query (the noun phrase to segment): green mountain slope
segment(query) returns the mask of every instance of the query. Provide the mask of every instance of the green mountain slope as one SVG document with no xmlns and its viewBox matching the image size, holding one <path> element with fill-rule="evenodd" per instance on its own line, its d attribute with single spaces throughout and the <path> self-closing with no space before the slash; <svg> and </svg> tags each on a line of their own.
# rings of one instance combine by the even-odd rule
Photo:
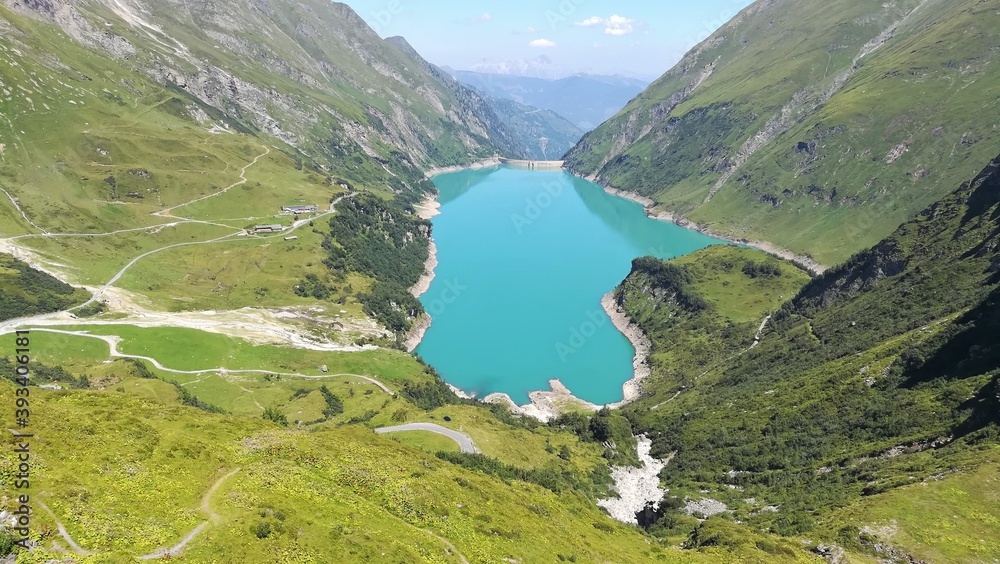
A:
<svg viewBox="0 0 1000 564">
<path fill-rule="evenodd" d="M 844 525 L 842 518 L 857 503 L 880 508 L 882 519 L 905 519 L 898 494 L 886 493 L 886 504 L 871 500 L 883 493 L 995 462 L 1000 434 L 1000 362 L 996 342 L 1000 280 L 1000 156 L 979 175 L 895 230 L 888 238 L 806 284 L 792 297 L 788 292 L 805 281 L 758 258 L 756 267 L 739 268 L 751 250 L 707 250 L 670 264 L 641 258 L 617 293 L 619 303 L 651 337 L 653 377 L 646 386 L 650 396 L 624 409 L 638 429 L 653 436 L 654 452 L 675 454 L 662 476 L 674 495 L 692 499 L 713 498 L 726 503 L 737 519 L 784 535 L 804 535 L 873 554 L 899 540 L 889 533 Z M 998 557 L 1000 546 L 976 542 L 984 527 L 996 535 L 995 506 L 955 537 L 924 538 L 935 527 L 926 520 L 910 521 L 909 542 L 900 550 L 950 555 L 951 561 Z M 784 295 L 780 308 L 765 302 L 749 314 L 757 320 L 739 324 L 742 305 L 712 301 L 750 283 L 761 298 Z M 682 534 L 696 525 L 669 509 L 656 526 L 664 536 Z M 962 478 L 963 489 L 986 487 L 980 471 L 977 479 Z M 726 290 L 714 284 L 715 272 L 728 272 Z M 951 501 L 932 510 L 934 518 L 945 519 Z M 908 495 L 922 499 L 919 486 Z"/>
<path fill-rule="evenodd" d="M 236 383 L 292 423 L 291 428 L 259 416 L 232 391 L 198 377 L 176 374 L 128 360 L 103 361 L 108 348 L 92 337 L 52 335 L 31 331 L 35 382 L 90 390 L 48 390 L 31 386 L 32 524 L 33 550 L 17 552 L 17 561 L 128 562 L 164 551 L 191 536 L 169 559 L 183 561 L 231 561 L 362 562 L 388 557 L 407 562 L 585 561 L 616 562 L 808 561 L 809 555 L 789 542 L 748 533 L 741 543 L 687 550 L 661 544 L 636 529 L 614 522 L 593 504 L 608 479 L 602 444 L 582 441 L 568 431 L 515 419 L 500 409 L 457 399 L 410 358 L 387 353 L 326 355 L 332 369 L 372 370 L 389 386 L 384 389 L 346 374 L 328 374 L 318 381 L 288 376 L 240 377 Z M 125 351 L 143 350 L 169 364 L 215 362 L 229 356 L 231 362 L 278 361 L 276 347 L 225 349 L 204 339 L 172 340 L 161 330 L 134 331 L 125 342 Z M 378 436 L 371 429 L 410 421 L 433 422 L 470 435 L 484 455 L 436 454 L 442 444 L 405 432 Z M 8 451 L 0 457 L 0 487 L 11 492 L 18 456 Z M 0 403 L 0 416 L 13 419 L 13 401 Z M 0 383 L 0 398 L 15 396 L 7 378 Z M 0 555 L 6 556 L 8 530 L 0 526 Z M 302 355 L 291 355 L 286 362 L 297 368 Z M 235 413 L 215 413 L 222 402 Z"/>
<path fill-rule="evenodd" d="M 96 1 L 78 3 L 9 3 L 17 13 L 50 21 L 94 54 L 119 62 L 156 83 L 175 91 L 180 99 L 167 109 L 192 117 L 217 117 L 221 112 L 234 128 L 262 133 L 295 147 L 296 151 L 327 165 L 354 154 L 370 158 L 384 155 L 391 149 L 405 150 L 416 164 L 452 164 L 466 160 L 469 154 L 491 153 L 493 149 L 477 116 L 463 111 L 453 95 L 423 70 L 410 65 L 407 55 L 382 40 L 346 5 L 319 1 L 292 3 L 229 2 L 224 5 L 179 1 L 165 3 Z M 94 74 L 86 74 L 85 82 L 96 80 Z M 127 89 L 117 77 L 118 90 Z M 113 92 L 120 99 L 126 92 Z"/>
<path fill-rule="evenodd" d="M 886 236 L 897 225 L 954 189 L 952 179 L 972 176 L 995 152 L 997 133 L 987 116 L 996 114 L 1000 83 L 993 30 L 1000 25 L 996 1 L 942 0 L 796 2 L 789 0 L 760 0 L 749 7 L 698 46 L 611 120 L 587 135 L 567 157 L 570 169 L 612 186 L 655 199 L 660 208 L 738 238 L 768 241 L 831 266 Z"/>
<path fill-rule="evenodd" d="M 454 164 L 497 153 L 485 126 L 431 75 L 413 65 L 407 55 L 381 40 L 347 7 L 328 3 L 157 3 L 97 2 L 7 2 L 0 6 L 0 114 L 0 185 L 9 196 L 0 207 L 0 233 L 8 244 L 67 283 L 98 287 L 116 278 L 114 292 L 128 292 L 126 303 L 110 298 L 103 287 L 97 297 L 121 305 L 164 311 L 318 306 L 358 330 L 331 332 L 329 320 L 308 330 L 349 343 L 378 334 L 349 320 L 365 317 L 358 296 L 370 291 L 373 279 L 353 272 L 338 279 L 323 263 L 329 220 L 294 225 L 298 217 L 277 215 L 285 204 L 313 204 L 318 214 L 333 214 L 332 202 L 358 192 L 372 192 L 406 213 L 432 187 L 421 170 L 435 164 Z M 276 223 L 299 232 L 279 247 L 269 239 L 241 237 L 243 228 Z M 306 295 L 295 291 L 313 276 L 325 290 Z M 421 264 L 428 253 L 417 244 L 412 253 Z"/>
<path fill-rule="evenodd" d="M 468 471 L 355 425 L 308 432 L 284 430 L 265 420 L 216 415 L 118 393 L 79 392 L 39 393 L 37 397 L 36 441 L 31 445 L 46 464 L 37 466 L 36 483 L 45 484 L 45 493 L 36 496 L 36 532 L 44 549 L 22 554 L 18 562 L 40 562 L 59 554 L 52 546 L 67 544 L 57 533 L 42 533 L 44 524 L 54 532 L 57 518 L 76 542 L 105 562 L 126 562 L 176 543 L 203 521 L 209 524 L 182 557 L 185 562 L 233 561 L 362 562 L 384 557 L 407 562 L 482 562 L 510 558 L 534 560 L 554 558 L 556 554 L 590 561 L 612 559 L 619 553 L 636 562 L 650 557 L 640 534 L 605 517 L 587 499 L 568 493 L 558 495 L 533 484 L 504 484 L 501 480 Z M 8 475 L 12 461 L 6 454 L 1 464 Z M 83 560 L 82 554 L 69 554 L 71 560 Z M 682 560 L 676 550 L 668 561 Z"/>
</svg>

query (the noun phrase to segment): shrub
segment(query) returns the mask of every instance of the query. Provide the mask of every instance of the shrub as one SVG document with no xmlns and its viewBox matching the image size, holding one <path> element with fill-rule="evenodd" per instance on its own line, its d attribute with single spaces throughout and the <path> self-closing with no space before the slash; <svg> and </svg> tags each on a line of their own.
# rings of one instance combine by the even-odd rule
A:
<svg viewBox="0 0 1000 564">
<path fill-rule="evenodd" d="M 273 422 L 283 426 L 287 426 L 288 424 L 287 417 L 275 407 L 267 407 L 264 411 L 262 417 L 265 419 Z"/>
<path fill-rule="evenodd" d="M 217 406 L 203 402 L 184 387 L 175 382 L 173 384 L 178 394 L 178 400 L 184 405 L 196 408 L 211 413 L 226 413 L 225 410 Z"/>
<path fill-rule="evenodd" d="M 0 528 L 0 558 L 4 558 L 11 554 L 15 545 L 14 544 L 14 539 L 7 530 Z"/>
<path fill-rule="evenodd" d="M 742 272 L 749 277 L 754 279 L 758 278 L 777 277 L 781 276 L 782 272 L 780 267 L 771 263 L 758 263 L 754 261 L 747 261 L 742 268 Z"/>
<path fill-rule="evenodd" d="M 251 528 L 256 538 L 261 539 L 267 538 L 271 535 L 272 531 L 270 524 L 266 522 L 262 522 Z"/>
<path fill-rule="evenodd" d="M 324 410 L 323 413 L 326 418 L 330 418 L 343 413 L 344 409 L 342 401 L 327 388 L 324 384 L 320 390 L 326 402 L 327 406 Z"/>
</svg>

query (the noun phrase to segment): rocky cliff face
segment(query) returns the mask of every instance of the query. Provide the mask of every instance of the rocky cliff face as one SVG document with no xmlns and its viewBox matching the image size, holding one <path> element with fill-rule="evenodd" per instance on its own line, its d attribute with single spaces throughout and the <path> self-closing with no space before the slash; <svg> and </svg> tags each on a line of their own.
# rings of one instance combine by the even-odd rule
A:
<svg viewBox="0 0 1000 564">
<path fill-rule="evenodd" d="M 326 165 L 355 153 L 372 158 L 386 158 L 394 149 L 406 152 L 415 165 L 453 164 L 492 154 L 498 149 L 490 138 L 488 117 L 462 104 L 455 94 L 393 44 L 383 41 L 349 6 L 324 1 L 246 0 L 218 3 L 171 0 L 156 2 L 141 0 L 3 0 L 12 11 L 51 21 L 75 41 L 132 66 L 136 71 L 189 96 L 197 103 L 221 112 L 229 124 L 273 137 Z"/>
<path fill-rule="evenodd" d="M 974 289 L 977 284 L 990 285 L 1000 281 L 996 268 L 1000 235 L 1000 155 L 972 180 L 963 184 L 959 189 L 923 211 L 914 219 L 902 225 L 891 235 L 871 248 L 857 254 L 849 260 L 819 277 L 806 286 L 792 302 L 799 309 L 825 308 L 876 289 L 883 280 L 898 277 L 900 286 L 928 281 L 937 276 L 947 277 L 950 270 L 956 279 L 965 274 L 974 274 L 968 285 Z M 974 262 L 976 266 L 969 267 L 965 262 Z"/>
<path fill-rule="evenodd" d="M 613 118 L 583 138 L 566 159 L 572 169 L 611 186 L 653 198 L 665 208 L 735 236 L 765 239 L 831 266 L 888 234 L 894 227 L 952 190 L 957 179 L 967 178 L 994 154 L 998 133 L 983 113 L 997 114 L 1000 76 L 995 63 L 1000 54 L 990 32 L 1000 24 L 996 2 L 938 0 L 798 2 L 787 0 L 759 0 L 703 42 Z"/>
<path fill-rule="evenodd" d="M 684 268 L 649 257 L 641 257 L 633 260 L 631 270 L 628 276 L 616 290 L 614 296 L 618 306 L 622 307 L 629 298 L 636 299 L 639 295 L 655 310 L 663 310 L 662 316 L 669 317 L 694 315 L 708 308 L 705 300 L 690 291 L 691 276 Z"/>
</svg>

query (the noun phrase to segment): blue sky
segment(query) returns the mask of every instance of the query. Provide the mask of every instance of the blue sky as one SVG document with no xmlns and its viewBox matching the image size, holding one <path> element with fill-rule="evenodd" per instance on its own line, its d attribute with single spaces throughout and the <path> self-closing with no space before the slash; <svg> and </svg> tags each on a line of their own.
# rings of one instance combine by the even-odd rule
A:
<svg viewBox="0 0 1000 564">
<path fill-rule="evenodd" d="M 403 35 L 428 61 L 462 70 L 471 68 L 483 60 L 511 60 L 534 59 L 541 55 L 548 57 L 554 66 L 568 73 L 579 72 L 657 76 L 669 69 L 687 50 L 727 21 L 748 4 L 751 0 L 703 0 L 696 2 L 676 0 L 512 0 L 496 1 L 474 0 L 346 0 L 348 4 L 356 11 L 383 37 Z"/>
</svg>

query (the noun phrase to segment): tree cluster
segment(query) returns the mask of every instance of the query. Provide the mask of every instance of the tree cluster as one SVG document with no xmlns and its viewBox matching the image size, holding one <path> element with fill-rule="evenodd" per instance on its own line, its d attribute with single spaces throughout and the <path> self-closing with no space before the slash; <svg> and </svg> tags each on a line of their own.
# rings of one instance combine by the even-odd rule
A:
<svg viewBox="0 0 1000 564">
<path fill-rule="evenodd" d="M 32 268 L 27 264 L 8 255 L 0 255 L 0 320 L 29 316 L 63 310 L 83 301 L 84 291 L 78 292 L 71 286 L 60 281 L 50 275 Z"/>
<path fill-rule="evenodd" d="M 780 277 L 782 274 L 782 270 L 778 265 L 767 262 L 763 262 L 759 263 L 754 261 L 747 261 L 742 268 L 742 272 L 750 278 L 775 277 Z"/>
<path fill-rule="evenodd" d="M 324 263 L 336 273 L 355 271 L 375 278 L 372 290 L 358 297 L 367 312 L 395 332 L 403 332 L 410 328 L 413 319 L 423 313 L 423 306 L 407 290 L 422 277 L 429 250 L 430 223 L 410 216 L 397 204 L 372 194 L 359 194 L 356 198 L 345 199 L 340 205 L 339 213 L 330 221 L 332 239 L 324 243 L 329 255 Z"/>
</svg>

